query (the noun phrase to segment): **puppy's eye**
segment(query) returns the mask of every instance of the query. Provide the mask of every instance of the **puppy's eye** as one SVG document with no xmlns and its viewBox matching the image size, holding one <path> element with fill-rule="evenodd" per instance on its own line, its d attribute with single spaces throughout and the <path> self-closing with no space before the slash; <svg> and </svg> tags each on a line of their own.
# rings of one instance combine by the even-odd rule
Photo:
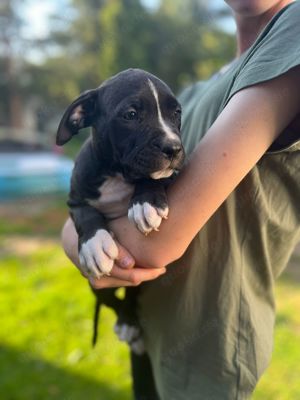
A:
<svg viewBox="0 0 300 400">
<path fill-rule="evenodd" d="M 133 109 L 129 109 L 123 116 L 124 119 L 129 120 L 136 120 L 138 117 L 137 111 L 136 110 L 132 108 Z"/>
<path fill-rule="evenodd" d="M 176 117 L 180 117 L 182 113 L 182 112 L 180 108 L 177 108 L 174 113 Z"/>
</svg>

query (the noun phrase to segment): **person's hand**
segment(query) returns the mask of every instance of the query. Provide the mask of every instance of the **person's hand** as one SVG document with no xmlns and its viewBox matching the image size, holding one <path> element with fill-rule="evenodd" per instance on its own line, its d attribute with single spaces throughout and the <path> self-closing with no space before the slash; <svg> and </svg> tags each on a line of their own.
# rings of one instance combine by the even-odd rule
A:
<svg viewBox="0 0 300 400">
<path fill-rule="evenodd" d="M 62 232 L 62 244 L 66 254 L 79 270 L 84 277 L 87 278 L 93 287 L 98 289 L 102 288 L 106 288 L 128 286 L 136 286 L 145 281 L 152 280 L 165 273 L 166 269 L 164 268 L 144 268 L 135 266 L 135 261 L 129 252 L 117 242 L 119 253 L 116 261 L 109 276 L 104 276 L 99 279 L 90 278 L 86 273 L 81 270 L 78 254 L 78 237 L 72 220 L 69 217 L 64 226 Z"/>
<path fill-rule="evenodd" d="M 125 248 L 116 242 L 118 247 L 119 253 L 118 259 L 116 261 L 109 276 L 104 276 L 98 279 L 87 277 L 92 286 L 97 289 L 104 288 L 114 287 L 131 286 L 136 286 L 145 281 L 153 280 L 166 272 L 166 268 L 146 268 L 135 266 L 134 261 L 132 257 Z"/>
</svg>

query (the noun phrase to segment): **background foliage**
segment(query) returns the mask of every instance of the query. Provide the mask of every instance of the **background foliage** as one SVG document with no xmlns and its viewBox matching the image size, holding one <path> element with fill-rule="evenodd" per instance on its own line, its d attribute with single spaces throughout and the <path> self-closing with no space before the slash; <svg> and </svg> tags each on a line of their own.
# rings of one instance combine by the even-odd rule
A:
<svg viewBox="0 0 300 400">
<path fill-rule="evenodd" d="M 0 90 L 7 95 L 0 99 L 0 109 L 6 107 L 6 113 L 2 113 L 2 120 L 11 113 L 11 123 L 14 124 L 13 117 L 17 115 L 16 97 L 26 98 L 29 94 L 38 96 L 40 103 L 40 128 L 45 129 L 49 120 L 84 90 L 98 86 L 102 81 L 121 70 L 131 67 L 143 68 L 157 75 L 168 83 L 175 92 L 190 82 L 206 78 L 231 59 L 234 54 L 234 41 L 231 35 L 225 33 L 218 24 L 219 18 L 224 13 L 211 10 L 208 2 L 190 0 L 185 2 L 164 0 L 156 10 L 147 8 L 138 0 L 61 0 L 62 6 L 49 22 L 49 31 L 46 37 L 22 38 L 22 26 L 31 22 L 22 20 L 22 7 L 30 0 L 2 0 L 0 7 L 0 74 L 4 79 L 0 80 Z M 32 49 L 39 53 L 38 61 L 31 58 Z"/>
</svg>

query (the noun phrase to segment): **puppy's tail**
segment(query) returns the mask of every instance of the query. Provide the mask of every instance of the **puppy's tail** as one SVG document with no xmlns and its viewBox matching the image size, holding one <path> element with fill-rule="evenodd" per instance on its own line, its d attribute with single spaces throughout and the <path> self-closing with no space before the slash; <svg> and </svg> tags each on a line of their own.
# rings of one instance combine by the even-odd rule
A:
<svg viewBox="0 0 300 400">
<path fill-rule="evenodd" d="M 99 296 L 96 296 L 95 308 L 94 310 L 93 329 L 92 345 L 94 348 L 97 342 L 98 334 L 98 326 L 100 310 L 102 302 L 101 301 L 99 298 Z"/>
</svg>

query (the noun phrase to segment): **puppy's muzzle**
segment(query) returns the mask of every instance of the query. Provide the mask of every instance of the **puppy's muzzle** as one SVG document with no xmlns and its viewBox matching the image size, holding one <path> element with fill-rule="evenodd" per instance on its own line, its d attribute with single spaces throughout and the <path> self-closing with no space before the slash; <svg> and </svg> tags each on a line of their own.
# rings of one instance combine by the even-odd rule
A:
<svg viewBox="0 0 300 400">
<path fill-rule="evenodd" d="M 167 144 L 163 146 L 162 146 L 161 150 L 164 156 L 171 161 L 175 159 L 176 158 L 178 158 L 183 151 L 183 149 L 181 145 L 175 144 Z"/>
<path fill-rule="evenodd" d="M 165 158 L 170 161 L 177 160 L 181 159 L 184 155 L 182 143 L 178 137 L 178 140 L 155 140 L 152 142 L 152 146 L 161 153 L 164 157 Z"/>
</svg>

